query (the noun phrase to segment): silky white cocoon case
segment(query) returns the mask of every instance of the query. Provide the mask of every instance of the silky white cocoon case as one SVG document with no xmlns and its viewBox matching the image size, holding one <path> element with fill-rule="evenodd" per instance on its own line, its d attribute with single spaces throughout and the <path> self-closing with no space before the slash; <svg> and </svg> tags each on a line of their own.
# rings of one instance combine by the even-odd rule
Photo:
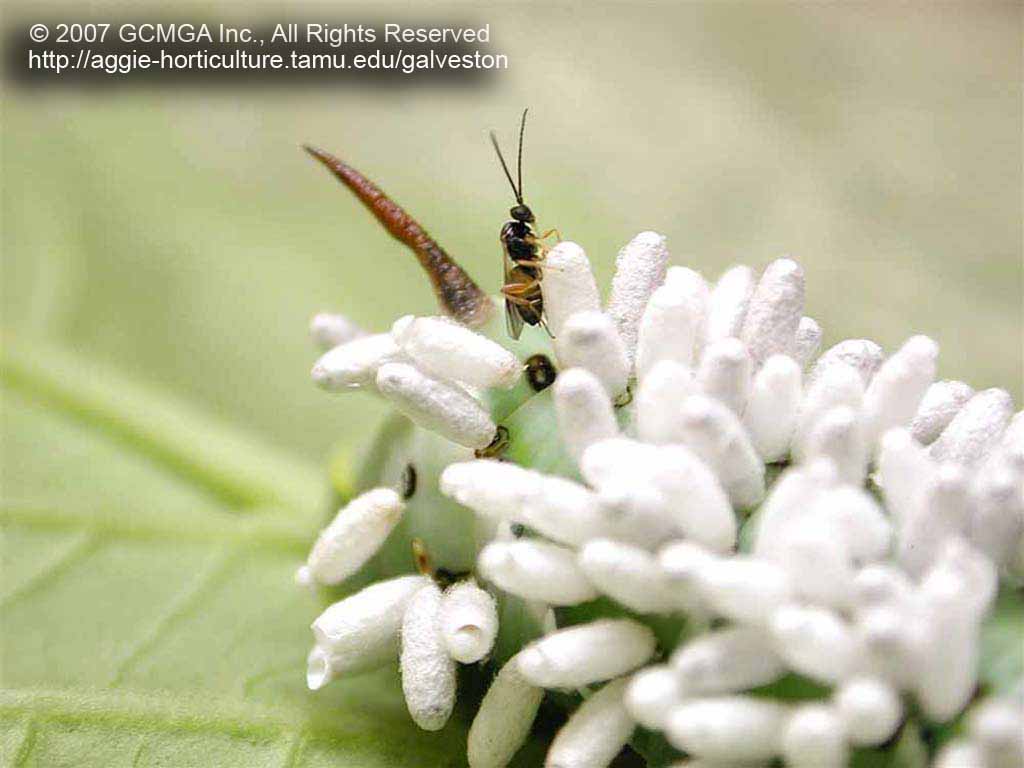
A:
<svg viewBox="0 0 1024 768">
<path fill-rule="evenodd" d="M 672 612 L 676 606 L 672 588 L 653 555 L 645 549 L 609 539 L 591 539 L 579 552 L 579 563 L 585 575 L 596 588 L 623 605 L 641 613 L 661 613 Z"/>
<path fill-rule="evenodd" d="M 662 730 L 669 711 L 683 700 L 685 689 L 681 686 L 679 677 L 671 666 L 664 665 L 653 665 L 636 672 L 630 679 L 624 695 L 624 703 L 629 714 L 640 724 L 646 728 L 654 730 Z"/>
<path fill-rule="evenodd" d="M 587 624 L 577 625 L 562 629 L 535 641 L 518 654 L 518 664 L 523 675 L 534 684 L 548 688 L 576 688 L 616 677 L 627 673 L 646 663 L 654 653 L 656 641 L 653 632 L 646 626 L 630 619 L 602 619 Z"/>
<path fill-rule="evenodd" d="M 413 575 L 399 577 L 376 583 L 328 607 L 312 624 L 315 641 L 325 652 L 331 668 L 335 674 L 372 669 L 394 659 L 398 650 L 398 637 L 406 607 L 415 594 L 431 581 L 423 576 Z"/>
<path fill-rule="evenodd" d="M 629 376 L 629 362 L 626 350 L 615 324 L 609 316 L 600 311 L 579 312 L 568 318 L 555 342 L 559 362 L 566 368 L 583 368 L 595 375 L 611 397 L 616 398 L 625 391 Z"/>
<path fill-rule="evenodd" d="M 720 276 L 709 296 L 705 336 L 707 343 L 730 337 L 739 337 L 756 283 L 753 270 L 743 265 L 732 267 Z"/>
<path fill-rule="evenodd" d="M 805 316 L 800 319 L 796 333 L 795 341 L 794 358 L 804 370 L 817 353 L 820 348 L 823 336 L 823 332 L 817 321 L 810 317 Z"/>
<path fill-rule="evenodd" d="M 631 364 L 637 345 L 640 320 L 651 295 L 665 279 L 669 256 L 665 238 L 654 232 L 642 232 L 633 238 L 618 254 L 607 311 L 617 326 Z"/>
<path fill-rule="evenodd" d="M 964 405 L 974 394 L 974 389 L 964 382 L 951 380 L 936 381 L 928 387 L 911 422 L 909 429 L 913 438 L 923 445 L 928 445 L 936 439 Z"/>
<path fill-rule="evenodd" d="M 578 565 L 576 555 L 572 550 L 550 543 L 537 540 L 520 539 L 512 541 L 493 541 L 485 547 L 478 557 L 477 564 L 481 576 L 506 591 L 524 598 L 558 606 L 573 605 L 597 598 L 598 593 Z"/>
<path fill-rule="evenodd" d="M 554 246 L 545 256 L 541 286 L 547 323 L 554 337 L 559 338 L 569 317 L 576 313 L 600 310 L 600 296 L 590 264 L 583 248 L 574 242 L 564 241 Z"/>
<path fill-rule="evenodd" d="M 930 454 L 935 461 L 951 461 L 970 466 L 980 463 L 998 443 L 1013 414 L 1013 400 L 1005 390 L 993 388 L 978 392 L 966 402 L 930 447 Z"/>
<path fill-rule="evenodd" d="M 340 391 L 370 388 L 375 386 L 377 374 L 380 366 L 406 358 L 388 332 L 359 337 L 331 349 L 319 358 L 314 365 L 311 372 L 312 379 L 320 387 L 329 391 Z"/>
<path fill-rule="evenodd" d="M 589 445 L 619 435 L 619 430 L 608 391 L 595 374 L 583 368 L 569 368 L 559 374 L 553 386 L 553 398 L 559 432 L 569 454 L 578 460 Z"/>
<path fill-rule="evenodd" d="M 867 387 L 871 379 L 884 359 L 884 355 L 880 346 L 872 341 L 864 339 L 848 339 L 838 343 L 824 352 L 818 359 L 812 368 L 808 377 L 808 384 L 812 384 L 834 365 L 841 364 L 849 366 L 856 370 L 861 378 L 862 387 Z"/>
<path fill-rule="evenodd" d="M 731 693 L 765 685 L 783 676 L 787 669 L 774 649 L 772 639 L 764 630 L 755 627 L 733 626 L 700 635 L 675 650 L 671 657 L 671 665 L 677 676 L 681 689 L 691 696 Z"/>
<path fill-rule="evenodd" d="M 441 634 L 449 654 L 457 661 L 464 664 L 475 663 L 489 654 L 494 644 L 498 630 L 498 618 L 496 602 L 493 597 L 470 580 L 455 583 L 445 591 L 442 599 L 440 624 Z"/>
<path fill-rule="evenodd" d="M 448 318 L 440 317 L 415 317 L 410 315 L 401 318 L 393 324 L 391 334 L 401 349 L 424 371 L 436 377 L 459 382 L 482 388 L 494 387 L 507 388 L 514 386 L 521 376 L 522 365 L 515 355 L 497 343 Z"/>
<path fill-rule="evenodd" d="M 692 365 L 699 327 L 703 318 L 702 307 L 694 306 L 693 299 L 673 285 L 665 284 L 656 290 L 651 297 L 643 314 L 639 330 L 636 364 L 636 376 L 641 379 L 661 360 L 672 360 L 684 365 Z"/>
<path fill-rule="evenodd" d="M 504 665 L 491 684 L 481 703 L 469 731 L 467 745 L 467 757 L 470 768 L 505 768 L 526 740 L 544 695 L 543 688 L 533 685 L 520 673 L 518 653 Z"/>
<path fill-rule="evenodd" d="M 704 353 L 697 369 L 695 378 L 698 389 L 706 395 L 720 401 L 738 415 L 742 414 L 746 406 L 750 391 L 752 370 L 751 358 L 744 344 L 736 339 L 728 338 L 710 344 Z"/>
<path fill-rule="evenodd" d="M 768 700 L 741 696 L 690 699 L 672 709 L 667 722 L 666 735 L 672 745 L 693 755 L 734 765 L 736 761 L 766 759 L 778 754 L 781 748 L 781 738 L 788 711 L 785 707 Z"/>
<path fill-rule="evenodd" d="M 363 566 L 377 551 L 400 520 L 405 506 L 398 494 L 391 489 L 379 488 L 362 494 L 354 499 L 340 511 L 330 525 L 322 531 L 311 551 L 307 561 L 308 574 L 314 580 L 323 584 L 338 584 Z"/>
<path fill-rule="evenodd" d="M 583 702 L 556 735 L 546 757 L 545 768 L 604 768 L 608 766 L 628 741 L 637 725 L 624 706 L 623 698 L 627 680 L 621 679 L 610 682 Z"/>
<path fill-rule="evenodd" d="M 328 313 L 318 313 L 311 319 L 309 329 L 312 340 L 325 351 L 346 343 L 358 337 L 366 335 L 365 331 L 348 318 L 340 314 Z"/>
<path fill-rule="evenodd" d="M 449 654 L 440 630 L 442 593 L 435 584 L 429 583 L 417 592 L 409 602 L 402 621 L 400 664 L 403 692 L 409 713 L 418 726 L 429 731 L 440 730 L 448 720 L 454 707 L 456 690 L 456 662 Z"/>
<path fill-rule="evenodd" d="M 495 437 L 496 427 L 485 407 L 458 385 L 432 378 L 412 365 L 401 363 L 389 363 L 379 368 L 376 378 L 378 390 L 395 405 L 397 409 L 421 427 L 437 433 L 458 444 L 469 448 L 480 449 L 489 445 Z"/>
<path fill-rule="evenodd" d="M 773 354 L 794 354 L 796 334 L 804 307 L 804 274 L 802 268 L 794 261 L 784 258 L 771 262 L 764 271 L 751 298 L 745 317 L 740 337 L 745 344 L 755 365 L 758 366 Z"/>
<path fill-rule="evenodd" d="M 800 366 L 786 355 L 774 355 L 766 360 L 753 379 L 743 416 L 743 422 L 755 448 L 766 463 L 779 462 L 788 456 L 799 413 L 803 392 Z"/>
</svg>

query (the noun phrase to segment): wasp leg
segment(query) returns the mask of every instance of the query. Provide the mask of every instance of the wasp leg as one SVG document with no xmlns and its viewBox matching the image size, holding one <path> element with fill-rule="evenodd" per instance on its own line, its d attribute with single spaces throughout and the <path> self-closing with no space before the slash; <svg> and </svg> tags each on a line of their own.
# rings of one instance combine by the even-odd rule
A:
<svg viewBox="0 0 1024 768">
<path fill-rule="evenodd" d="M 542 240 L 546 239 L 551 236 L 554 235 L 557 241 L 561 242 L 563 238 L 557 228 L 552 228 L 541 234 L 536 237 L 537 240 Z"/>
</svg>

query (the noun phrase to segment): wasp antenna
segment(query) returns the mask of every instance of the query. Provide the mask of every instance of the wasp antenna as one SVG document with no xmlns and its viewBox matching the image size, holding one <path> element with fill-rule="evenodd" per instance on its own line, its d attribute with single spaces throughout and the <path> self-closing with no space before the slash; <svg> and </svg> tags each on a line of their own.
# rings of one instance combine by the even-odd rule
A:
<svg viewBox="0 0 1024 768">
<path fill-rule="evenodd" d="M 518 159 L 517 167 L 518 181 L 517 201 L 522 204 L 523 196 L 522 165 L 523 142 L 526 118 L 528 109 L 527 107 L 523 112 L 521 120 L 521 124 L 519 136 Z"/>
<path fill-rule="evenodd" d="M 510 172 L 502 153 L 496 136 L 493 130 L 489 134 L 493 146 L 496 152 L 502 167 L 512 189 L 518 203 L 522 203 L 522 199 Z"/>
</svg>

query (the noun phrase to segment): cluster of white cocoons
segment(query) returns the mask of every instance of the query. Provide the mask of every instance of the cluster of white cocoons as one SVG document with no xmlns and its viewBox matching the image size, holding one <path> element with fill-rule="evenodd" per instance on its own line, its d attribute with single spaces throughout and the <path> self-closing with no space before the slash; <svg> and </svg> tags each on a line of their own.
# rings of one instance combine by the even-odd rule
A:
<svg viewBox="0 0 1024 768">
<path fill-rule="evenodd" d="M 427 575 L 409 575 L 374 584 L 330 606 L 311 624 L 315 642 L 307 660 L 307 685 L 315 691 L 343 674 L 367 671 L 400 659 L 403 692 L 412 719 L 425 730 L 438 730 L 446 724 L 455 704 L 457 663 L 474 664 L 489 655 L 499 631 L 496 599 L 470 579 L 461 580 L 443 590 Z M 301 583 L 338 584 L 355 572 L 377 552 L 402 515 L 405 506 L 393 489 L 377 488 L 354 498 L 322 532 L 295 580 Z"/>
<path fill-rule="evenodd" d="M 471 768 L 501 768 L 525 740 L 544 689 L 578 690 L 585 699 L 556 737 L 546 762 L 549 768 L 599 768 L 611 762 L 639 726 L 660 732 L 696 766 L 845 766 L 853 749 L 883 745 L 900 730 L 909 701 L 930 721 L 947 722 L 965 711 L 977 687 L 980 627 L 995 601 L 1001 572 L 1024 573 L 1024 418 L 1005 391 L 936 380 L 937 344 L 917 335 L 889 354 L 867 339 L 842 340 L 819 355 L 823 330 L 805 313 L 802 267 L 786 258 L 771 262 L 759 277 L 749 267 L 733 267 L 712 284 L 693 269 L 670 265 L 664 237 L 645 231 L 621 250 L 608 303 L 602 308 L 588 260 L 578 244 L 562 242 L 549 253 L 542 289 L 559 365 L 552 394 L 560 437 L 578 469 L 577 478 L 558 477 L 490 458 L 452 464 L 440 476 L 441 492 L 506 532 L 480 549 L 475 576 L 490 588 L 550 607 L 575 606 L 605 595 L 634 616 L 559 627 L 522 649 L 499 671 L 469 733 Z M 487 444 L 489 434 L 464 443 L 425 403 L 444 403 L 460 426 L 468 424 L 455 400 L 395 395 L 393 381 L 422 377 L 472 400 L 467 388 L 514 384 L 518 368 L 466 331 L 437 318 L 404 318 L 384 337 L 357 336 L 323 356 L 313 376 L 331 387 L 375 386 L 411 418 L 466 445 Z M 396 640 L 401 621 L 421 635 L 450 598 L 418 577 L 405 577 L 369 588 L 390 590 L 369 605 L 333 606 L 313 626 L 331 674 L 355 665 L 324 625 L 344 613 L 342 627 Z M 966 734 L 942 751 L 940 765 L 991 768 L 1021 764 L 1024 724 L 1020 702 L 992 699 L 976 707 Z M 430 728 L 450 711 L 451 668 L 436 659 L 464 661 L 456 634 L 440 619 L 441 639 L 402 650 L 403 670 L 416 659 L 431 679 L 405 685 L 414 719 Z M 749 693 L 795 672 L 828 688 L 828 698 L 800 703 L 776 701 Z M 660 648 L 643 618 L 652 614 L 687 616 L 701 631 L 674 648 Z M 305 571 L 319 581 L 359 567 L 340 544 L 318 542 Z M 392 519 L 382 510 L 374 523 L 353 519 L 348 524 L 376 542 Z M 769 488 L 766 466 L 789 463 Z M 739 541 L 741 522 L 753 512 L 751 535 Z M 436 699 L 423 700 L 428 681 Z"/>
<path fill-rule="evenodd" d="M 495 342 L 448 318 L 404 316 L 395 322 L 389 333 L 365 334 L 341 315 L 317 314 L 311 322 L 311 334 L 326 350 L 313 366 L 311 375 L 317 385 L 331 392 L 366 390 L 378 393 L 419 426 L 437 433 L 457 444 L 476 449 L 487 447 L 495 437 L 496 425 L 478 395 L 480 390 L 491 388 L 509 389 L 516 384 L 522 373 L 522 365 L 516 356 Z"/>
</svg>

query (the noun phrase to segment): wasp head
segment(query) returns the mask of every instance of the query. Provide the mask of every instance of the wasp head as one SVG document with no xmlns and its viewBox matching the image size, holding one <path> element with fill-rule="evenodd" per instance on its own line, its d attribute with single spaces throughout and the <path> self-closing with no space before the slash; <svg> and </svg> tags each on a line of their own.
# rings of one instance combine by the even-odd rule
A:
<svg viewBox="0 0 1024 768">
<path fill-rule="evenodd" d="M 525 223 L 533 223 L 535 219 L 534 215 L 529 207 L 521 203 L 511 208 L 510 213 L 511 216 L 514 220 Z"/>
</svg>

